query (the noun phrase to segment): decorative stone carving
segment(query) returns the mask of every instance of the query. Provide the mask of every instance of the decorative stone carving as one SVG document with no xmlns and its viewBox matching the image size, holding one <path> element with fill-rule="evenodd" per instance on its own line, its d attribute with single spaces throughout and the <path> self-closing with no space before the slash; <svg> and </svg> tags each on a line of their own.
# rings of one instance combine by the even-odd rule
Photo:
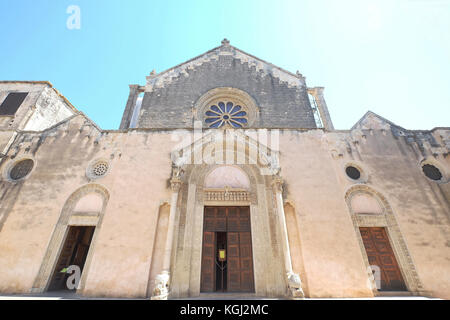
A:
<svg viewBox="0 0 450 320">
<path fill-rule="evenodd" d="M 274 176 L 271 185 L 272 183 L 272 187 L 275 193 L 278 192 L 280 192 L 281 193 L 283 189 L 283 180 L 282 178 L 278 176 Z"/>
<path fill-rule="evenodd" d="M 167 300 L 169 292 L 169 281 L 170 277 L 168 273 L 164 272 L 158 275 L 157 276 L 155 282 L 156 282 L 152 295 L 151 300 Z"/>
<path fill-rule="evenodd" d="M 225 190 L 213 189 L 206 189 L 204 192 L 204 200 L 209 201 L 250 201 L 250 196 L 248 191 L 239 189 L 235 189 L 225 188 Z"/>
<path fill-rule="evenodd" d="M 195 118 L 203 123 L 204 127 L 208 127 L 204 121 L 206 117 L 205 113 L 212 105 L 216 105 L 220 102 L 233 102 L 234 105 L 239 105 L 246 114 L 247 120 L 248 122 L 242 127 L 251 127 L 254 122 L 259 118 L 259 108 L 257 105 L 255 100 L 247 93 L 239 89 L 230 87 L 219 87 L 211 90 L 202 95 L 195 104 L 194 109 L 193 109 Z"/>
<path fill-rule="evenodd" d="M 290 273 L 287 273 L 288 287 L 291 297 L 295 299 L 301 298 L 305 298 L 304 293 L 302 289 L 302 285 L 300 277 L 298 274 L 292 272 L 288 272 Z"/>
<path fill-rule="evenodd" d="M 170 181 L 171 184 L 171 188 L 173 192 L 178 192 L 180 190 L 182 182 L 180 178 L 176 176 L 174 176 Z"/>
<path fill-rule="evenodd" d="M 98 158 L 100 159 L 95 159 L 89 163 L 88 167 L 86 169 L 86 177 L 91 180 L 97 179 L 105 176 L 110 170 L 110 161 L 109 161 L 105 158 Z"/>
<path fill-rule="evenodd" d="M 172 176 L 176 178 L 180 178 L 184 172 L 184 170 L 179 166 L 173 166 L 173 171 Z"/>
</svg>

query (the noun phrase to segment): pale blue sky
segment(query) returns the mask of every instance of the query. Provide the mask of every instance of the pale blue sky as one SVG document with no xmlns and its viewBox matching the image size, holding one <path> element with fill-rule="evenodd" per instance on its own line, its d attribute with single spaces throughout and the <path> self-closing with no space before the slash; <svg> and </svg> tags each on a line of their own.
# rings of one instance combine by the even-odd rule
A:
<svg viewBox="0 0 450 320">
<path fill-rule="evenodd" d="M 371 110 L 399 125 L 411 129 L 431 129 L 438 126 L 450 126 L 450 0 L 389 0 L 385 1 L 339 0 L 252 1 L 248 0 L 209 1 L 67 0 L 0 0 L 0 80 L 48 80 L 77 107 L 104 129 L 117 129 L 128 97 L 128 84 L 145 84 L 145 77 L 153 69 L 159 72 L 176 65 L 219 45 L 225 36 L 234 46 L 292 72 L 299 70 L 306 78 L 308 86 L 325 86 L 324 94 L 336 129 L 349 129 L 367 110 Z M 81 10 L 81 29 L 71 31 L 65 26 L 69 15 L 65 11 L 69 5 L 78 5 Z"/>
</svg>

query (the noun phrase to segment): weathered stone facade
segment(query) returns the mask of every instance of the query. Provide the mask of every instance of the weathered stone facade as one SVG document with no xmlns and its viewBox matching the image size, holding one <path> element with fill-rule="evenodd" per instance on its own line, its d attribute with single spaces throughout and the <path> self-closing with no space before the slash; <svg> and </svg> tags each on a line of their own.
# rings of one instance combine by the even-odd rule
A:
<svg viewBox="0 0 450 320">
<path fill-rule="evenodd" d="M 450 298 L 450 209 L 450 128 L 438 128 L 428 131 L 406 130 L 369 111 L 351 130 L 334 130 L 320 88 L 308 88 L 302 75 L 290 73 L 236 49 L 225 40 L 221 46 L 162 73 L 149 75 L 146 86 L 132 85 L 120 130 L 102 130 L 69 103 L 47 82 L 0 82 L 0 105 L 10 91 L 30 92 L 13 116 L 0 116 L 1 169 L 0 193 L 0 293 L 45 292 L 48 288 L 69 226 L 96 226 L 77 292 L 87 296 L 169 298 L 202 296 L 200 282 L 204 206 L 250 206 L 255 297 L 369 297 L 383 293 L 376 288 L 359 227 L 383 227 L 386 231 L 409 294 Z M 218 97 L 236 98 L 246 111 L 246 125 L 239 129 L 228 127 L 206 130 L 205 106 Z M 24 178 L 13 180 L 10 172 L 20 159 L 33 159 L 34 167 Z M 439 169 L 442 176 L 438 181 L 427 178 L 421 168 L 426 163 Z M 308 93 L 314 96 L 323 127 L 317 127 Z M 245 129 L 270 128 L 268 141 L 260 140 L 258 134 Z M 354 180 L 345 173 L 348 166 L 356 167 L 361 175 Z M 235 169 L 218 174 L 216 169 L 229 166 Z M 232 135 L 233 144 L 224 143 Z M 209 154 L 217 161 L 206 161 Z"/>
</svg>

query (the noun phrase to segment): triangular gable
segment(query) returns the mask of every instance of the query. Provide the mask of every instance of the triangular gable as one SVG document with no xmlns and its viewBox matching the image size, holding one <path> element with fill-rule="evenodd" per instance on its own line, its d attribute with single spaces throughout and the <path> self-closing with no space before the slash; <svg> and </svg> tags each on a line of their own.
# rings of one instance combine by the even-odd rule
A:
<svg viewBox="0 0 450 320">
<path fill-rule="evenodd" d="M 386 119 L 371 111 L 369 111 L 350 129 L 389 129 L 390 127 L 394 127 L 403 130 L 407 130 L 403 128 Z"/>
<path fill-rule="evenodd" d="M 59 122 L 52 126 L 41 131 L 37 131 L 23 130 L 20 132 L 27 133 L 42 133 L 51 131 L 56 129 L 61 126 L 65 125 L 67 123 L 75 121 L 79 118 L 82 118 L 82 125 L 89 125 L 95 128 L 99 133 L 104 131 L 100 128 L 100 127 L 82 112 L 80 111 L 76 111 L 78 112 L 74 114 Z"/>
<path fill-rule="evenodd" d="M 248 63 L 249 67 L 255 67 L 257 72 L 261 72 L 267 75 L 270 75 L 278 79 L 282 82 L 286 82 L 288 86 L 293 87 L 297 86 L 302 87 L 306 87 L 305 78 L 298 72 L 295 74 L 281 68 L 245 52 L 235 47 L 230 45 L 228 40 L 224 39 L 221 46 L 216 47 L 198 56 L 164 71 L 158 74 L 152 72 L 147 78 L 146 91 L 150 91 L 154 88 L 160 88 L 171 82 L 173 78 L 175 78 L 183 74 L 188 75 L 187 70 L 193 69 L 207 62 L 218 59 L 222 55 L 230 55 L 243 63 Z"/>
</svg>

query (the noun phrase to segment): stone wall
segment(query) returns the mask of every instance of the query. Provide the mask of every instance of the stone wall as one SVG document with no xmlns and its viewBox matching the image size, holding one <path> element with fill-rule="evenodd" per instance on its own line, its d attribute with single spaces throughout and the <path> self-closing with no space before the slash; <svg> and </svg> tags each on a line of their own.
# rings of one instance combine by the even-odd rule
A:
<svg viewBox="0 0 450 320">
<path fill-rule="evenodd" d="M 307 93 L 307 89 L 301 76 L 296 76 L 280 70 L 274 66 L 251 57 L 232 47 L 225 45 L 191 61 L 161 74 L 150 76 L 145 91 L 137 127 L 142 128 L 193 128 L 194 115 L 193 108 L 200 97 L 210 90 L 219 87 L 228 87 L 240 89 L 248 93 L 255 101 L 259 109 L 258 121 L 251 127 L 268 128 L 315 128 L 316 126 Z M 131 119 L 132 109 L 129 109 L 123 117 Z"/>
<path fill-rule="evenodd" d="M 35 168 L 26 179 L 16 182 L 3 178 L 0 183 L 0 266 L 0 292 L 18 293 L 45 290 L 39 283 L 43 263 L 55 263 L 43 261 L 50 250 L 58 250 L 62 243 L 52 243 L 53 235 L 66 202 L 77 189 L 98 185 L 105 189 L 109 197 L 97 234 L 91 246 L 92 252 L 81 292 L 87 296 L 143 297 L 147 295 L 152 257 L 160 206 L 170 202 L 171 193 L 168 183 L 172 171 L 170 153 L 177 143 L 172 139 L 170 130 L 155 130 L 101 131 L 82 115 L 77 115 L 44 132 L 20 132 L 0 167 L 2 173 L 16 159 L 29 158 L 35 160 Z M 432 182 L 422 174 L 420 162 L 431 157 L 448 174 L 450 170 L 447 142 L 449 129 L 441 129 L 428 132 L 434 139 L 434 144 L 423 143 L 424 147 L 421 153 L 418 142 L 408 140 L 408 135 L 397 136 L 394 130 L 361 128 L 348 131 L 325 132 L 319 129 L 305 131 L 285 129 L 280 134 L 280 175 L 285 180 L 283 199 L 293 207 L 298 233 L 294 234 L 300 243 L 296 251 L 302 253 L 292 257 L 311 297 L 351 297 L 372 296 L 373 292 L 368 284 L 368 275 L 351 211 L 346 202 L 346 193 L 353 185 L 362 185 L 382 195 L 389 204 L 402 238 L 397 249 L 410 256 L 399 262 L 409 276 L 415 289 L 437 297 L 450 298 L 450 281 L 446 275 L 450 272 L 449 231 L 449 199 L 442 190 L 447 190 L 449 184 Z M 95 159 L 103 159 L 109 163 L 108 174 L 93 180 L 85 171 Z M 277 279 L 273 274 L 261 274 L 259 262 L 255 264 L 255 276 L 268 277 L 264 291 L 267 296 L 279 295 L 283 286 L 271 286 L 270 278 Z M 357 165 L 364 173 L 364 180 L 354 181 L 345 175 L 345 166 L 350 163 Z M 258 184 L 258 191 L 265 203 L 274 210 L 270 187 Z M 259 252 L 277 252 L 272 241 L 259 241 Z M 185 203 L 180 205 L 190 215 L 192 197 L 187 194 L 180 197 Z M 188 244 L 195 250 L 201 250 L 201 241 Z M 258 206 L 253 206 L 253 214 L 258 215 Z M 177 267 L 178 276 L 182 278 L 182 268 Z"/>
</svg>

